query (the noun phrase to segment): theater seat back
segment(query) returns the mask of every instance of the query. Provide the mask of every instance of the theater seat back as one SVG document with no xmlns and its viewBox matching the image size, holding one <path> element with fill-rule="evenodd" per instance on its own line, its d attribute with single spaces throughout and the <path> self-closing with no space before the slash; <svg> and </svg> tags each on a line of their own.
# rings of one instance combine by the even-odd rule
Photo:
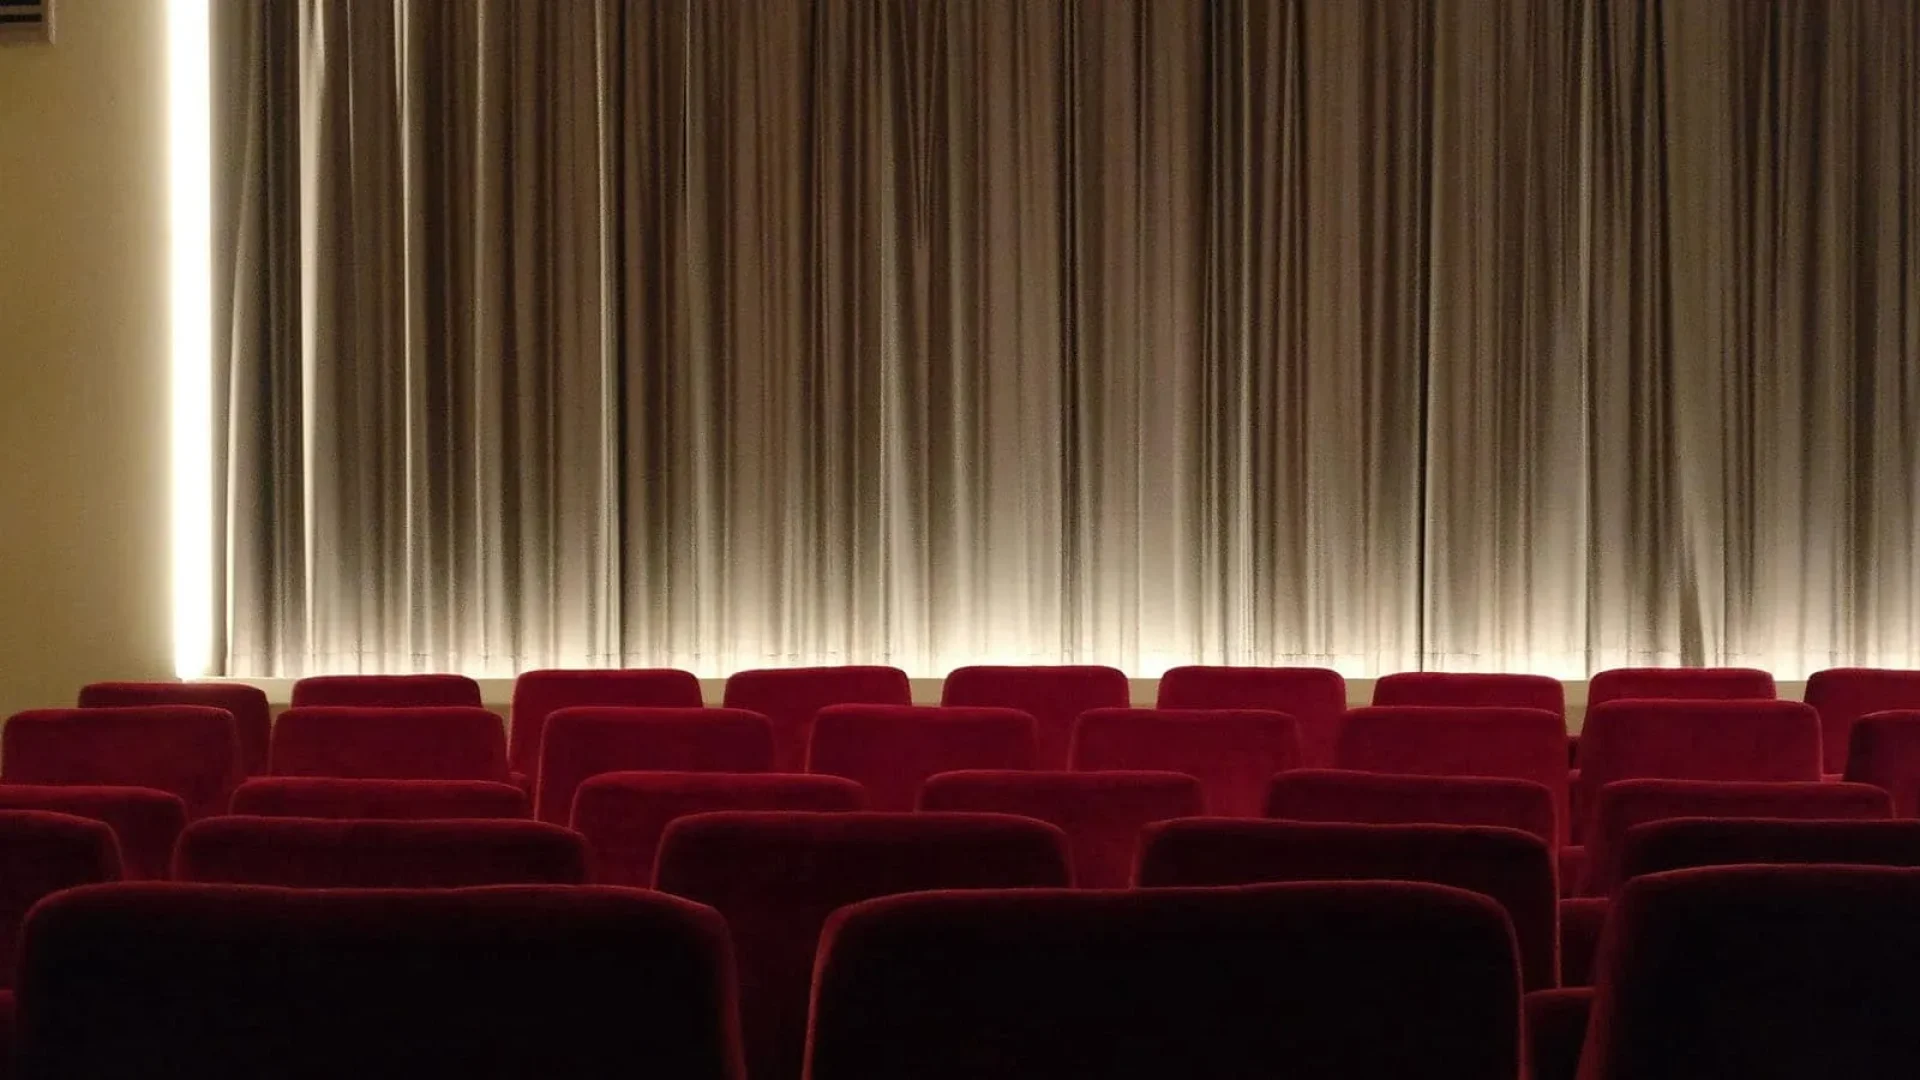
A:
<svg viewBox="0 0 1920 1080">
<path fill-rule="evenodd" d="M 1200 781 L 1209 813 L 1225 816 L 1258 816 L 1273 776 L 1298 766 L 1301 758 L 1297 721 L 1286 714 L 1248 710 L 1168 710 L 1128 709 L 1090 709 L 1077 720 L 1069 758 L 1074 771 L 1125 770 L 1165 771 L 1191 775 Z"/>
<path fill-rule="evenodd" d="M 528 796 L 517 786 L 503 782 L 468 780 L 403 780 L 319 777 L 262 777 L 247 781 L 235 791 L 230 808 L 233 814 L 253 816 L 391 820 L 522 819 L 529 817 Z"/>
<path fill-rule="evenodd" d="M 117 843 L 111 827 L 100 821 L 53 812 L 10 810 L 0 812 L 0 988 L 14 986 L 22 925 L 30 910 L 43 898 L 74 887 L 119 880 L 121 873 Z"/>
<path fill-rule="evenodd" d="M 583 707 L 563 709 L 549 716 L 540 758 L 540 771 L 535 799 L 537 819 L 563 825 L 570 819 L 574 798 L 580 784 L 594 775 L 624 771 L 752 773 L 769 771 L 774 757 L 769 721 L 757 714 L 728 708 L 637 708 Z"/>
<path fill-rule="evenodd" d="M 1569 838 L 1570 823 L 1567 737 L 1564 719 L 1548 710 L 1496 707 L 1406 706 L 1377 706 L 1350 710 L 1343 724 L 1336 751 L 1337 768 L 1386 774 L 1495 777 L 1527 780 L 1545 786 L 1552 794 L 1562 843 Z"/>
<path fill-rule="evenodd" d="M 282 776 L 376 779 L 439 779 L 505 782 L 507 777 L 505 724 L 497 714 L 481 708 L 457 706 L 389 707 L 326 707 L 290 707 L 276 721 L 271 748 L 271 773 Z"/>
<path fill-rule="evenodd" d="M 1654 873 L 1714 866 L 1792 864 L 1833 864 L 1920 867 L 1920 821 L 1677 818 L 1646 823 L 1629 829 L 1622 847 L 1620 878 L 1623 882 Z"/>
<path fill-rule="evenodd" d="M 232 716 L 222 708 L 169 706 L 40 710 L 14 715 L 0 734 L 0 774 L 8 784 L 152 787 L 181 797 L 191 819 L 224 812 L 240 776 L 239 752 Z"/>
<path fill-rule="evenodd" d="M 1275 776 L 1269 788 L 1264 817 L 1311 822 L 1370 824 L 1443 824 L 1511 828 L 1534 835 L 1551 845 L 1557 843 L 1556 815 L 1552 792 L 1541 783 L 1513 778 L 1432 776 L 1372 773 L 1348 770 L 1298 770 Z"/>
<path fill-rule="evenodd" d="M 463 675 L 435 673 L 431 674 L 314 676 L 298 679 L 291 689 L 290 704 L 293 708 L 315 707 L 400 708 L 453 707 L 481 708 L 484 704 L 477 681 Z"/>
<path fill-rule="evenodd" d="M 941 704 L 951 706 L 997 707 L 1015 709 L 1032 716 L 1036 723 L 1036 768 L 1054 770 L 1066 768 L 1074 723 L 1082 713 L 1095 708 L 1124 708 L 1130 704 L 1130 686 L 1124 673 L 1114 668 L 1093 665 L 1021 666 L 978 665 L 954 669 L 943 682 Z"/>
<path fill-rule="evenodd" d="M 1033 717 L 1016 710 L 994 707 L 837 705 L 821 709 L 815 720 L 807 766 L 808 773 L 842 777 L 859 783 L 865 790 L 869 809 L 899 813 L 913 809 L 924 781 L 937 773 L 965 770 L 1022 770 L 1036 767 L 1036 726 Z"/>
<path fill-rule="evenodd" d="M 599 774 L 580 784 L 574 799 L 571 825 L 587 839 L 598 884 L 651 887 L 660 839 L 671 822 L 695 814 L 731 811 L 851 812 L 865 809 L 865 793 L 859 784 L 837 777 L 771 773 L 688 773 L 635 771 Z"/>
<path fill-rule="evenodd" d="M 780 669 L 751 669 L 734 673 L 726 680 L 723 705 L 755 712 L 767 717 L 772 727 L 775 750 L 774 770 L 796 774 L 804 770 L 814 719 L 820 709 L 840 704 L 912 705 L 911 683 L 902 669 L 886 666 L 849 665 Z"/>
<path fill-rule="evenodd" d="M 1192 665 L 1171 668 L 1158 681 L 1156 707 L 1162 709 L 1247 709 L 1282 713 L 1296 718 L 1303 764 L 1312 768 L 1331 765 L 1339 724 L 1347 707 L 1347 688 L 1343 677 L 1332 669 L 1296 667 L 1249 667 Z"/>
<path fill-rule="evenodd" d="M 511 770 L 530 778 L 538 775 L 539 753 L 547 719 L 554 711 L 575 706 L 701 708 L 704 704 L 700 682 L 691 672 L 677 669 L 620 669 L 523 671 L 514 681 L 510 719 L 509 762 Z"/>
<path fill-rule="evenodd" d="M 111 708 L 165 705 L 188 705 L 223 709 L 233 717 L 242 773 L 246 777 L 266 772 L 271 723 L 270 707 L 265 691 L 250 685 L 232 682 L 191 681 L 187 682 L 106 682 L 89 684 L 81 689 L 77 704 L 83 708 Z"/>
<path fill-rule="evenodd" d="M 102 822 L 110 828 L 118 844 L 121 872 L 118 876 L 128 880 L 162 880 L 167 879 L 176 842 L 187 822 L 186 804 L 178 795 L 150 788 L 110 786 L 0 784 L 0 810 L 44 811 Z"/>
<path fill-rule="evenodd" d="M 181 881 L 315 888 L 452 888 L 487 885 L 530 884 L 578 885 L 587 882 L 587 850 L 582 836 L 570 830 L 541 822 L 496 820 L 432 821 L 345 820 L 230 816 L 197 821 L 182 834 L 175 856 L 174 878 Z"/>
</svg>

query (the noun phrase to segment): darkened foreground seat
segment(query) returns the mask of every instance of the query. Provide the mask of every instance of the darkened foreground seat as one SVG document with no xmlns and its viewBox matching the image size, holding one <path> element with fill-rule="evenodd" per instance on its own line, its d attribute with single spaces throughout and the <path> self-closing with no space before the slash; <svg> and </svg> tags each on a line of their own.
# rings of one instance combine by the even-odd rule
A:
<svg viewBox="0 0 1920 1080">
<path fill-rule="evenodd" d="M 240 778 L 239 752 L 232 715 L 210 706 L 162 706 L 38 710 L 14 715 L 0 734 L 0 779 L 9 784 L 145 787 L 179 795 L 190 819 L 223 813 Z"/>
<path fill-rule="evenodd" d="M 106 823 L 65 814 L 36 811 L 0 811 L 0 988 L 13 986 L 22 921 L 39 900 L 60 891 L 82 885 L 116 881 L 122 876 L 114 834 Z"/>
<path fill-rule="evenodd" d="M 1240 1080 L 1255 1077 L 1319 1080 L 1440 1076 L 1450 1080 L 1514 1080 L 1520 1070 L 1519 994 L 1511 934 L 1505 914 L 1487 898 L 1437 885 L 1377 883 L 1302 884 L 1204 890 L 947 892 L 875 900 L 845 909 L 830 922 L 822 944 L 809 1051 L 810 1080 L 1057 1080 L 1089 1076 L 1110 1080 Z"/>
<path fill-rule="evenodd" d="M 175 844 L 187 821 L 185 803 L 175 794 L 145 787 L 0 784 L 0 810 L 24 810 L 43 811 L 100 821 L 110 827 L 118 843 L 122 876 L 127 880 L 163 880 L 168 877 Z"/>
<path fill-rule="evenodd" d="M 650 1076 L 705 1080 L 740 1080 L 733 982 L 725 925 L 714 912 L 672 898 L 629 890 L 553 886 L 421 891 L 303 891 L 241 886 L 142 884 L 72 890 L 41 905 L 28 921 L 21 982 L 20 1070 L 23 1077 L 191 1077 L 208 1080 L 452 1077 L 524 1078 Z"/>
<path fill-rule="evenodd" d="M 266 771 L 271 724 L 269 703 L 265 692 L 254 686 L 233 682 L 196 681 L 192 682 L 107 682 L 90 684 L 82 688 L 77 703 L 82 708 L 142 707 L 160 705 L 189 705 L 223 709 L 233 717 L 243 776 L 257 775 Z"/>
<path fill-rule="evenodd" d="M 433 820 L 483 818 L 517 819 L 529 817 L 529 799 L 516 785 L 494 781 L 462 780 L 408 780 L 314 777 L 261 777 L 243 783 L 233 794 L 231 813 L 254 816 L 402 820 Z"/>
<path fill-rule="evenodd" d="M 478 683 L 469 677 L 455 674 L 415 674 L 411 675 L 368 675 L 312 676 L 297 680 L 292 687 L 290 705 L 294 707 L 482 707 L 483 703 Z"/>
<path fill-rule="evenodd" d="M 569 829 L 540 822 L 509 820 L 393 821 L 230 816 L 195 822 L 182 835 L 175 855 L 174 878 L 184 881 L 318 888 L 440 888 L 516 884 L 584 884 L 588 878 L 585 840 Z"/>
<path fill-rule="evenodd" d="M 1059 827 L 1066 834 L 1071 850 L 1075 884 L 1083 888 L 1124 888 L 1131 881 L 1140 835 L 1146 826 L 1159 821 L 1196 816 L 1205 811 L 1200 782 L 1189 775 L 1166 772 L 1110 771 L 1080 773 L 1051 771 L 957 771 L 934 776 L 922 787 L 919 808 L 928 811 L 1004 813 L 1038 819 Z"/>
</svg>

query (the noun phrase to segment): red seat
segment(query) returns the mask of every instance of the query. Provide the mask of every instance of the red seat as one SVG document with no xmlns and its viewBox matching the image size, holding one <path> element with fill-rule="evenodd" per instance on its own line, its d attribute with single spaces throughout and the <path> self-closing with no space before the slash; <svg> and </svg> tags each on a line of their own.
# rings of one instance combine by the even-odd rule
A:
<svg viewBox="0 0 1920 1080">
<path fill-rule="evenodd" d="M 1560 841 L 1568 840 L 1568 759 L 1566 726 L 1558 715 L 1539 709 L 1401 706 L 1356 708 L 1347 715 L 1336 750 L 1336 766 L 1342 769 L 1406 775 L 1471 776 L 1522 779 L 1541 784 L 1552 793 Z"/>
<path fill-rule="evenodd" d="M 196 706 L 154 706 L 146 707 L 42 710 L 17 714 L 7 722 L 0 736 L 0 779 L 9 784 L 146 787 L 172 793 L 182 799 L 190 819 L 224 812 L 239 777 L 239 757 L 233 719 L 225 710 Z"/>
<path fill-rule="evenodd" d="M 1621 881 L 1668 871 L 1712 866 L 1774 864 L 1836 864 L 1920 867 L 1920 821 L 1750 818 L 1740 819 L 1680 818 L 1645 823 L 1629 830 L 1622 846 Z"/>
<path fill-rule="evenodd" d="M 1879 712 L 1860 717 L 1851 725 L 1849 750 L 1843 775 L 1847 781 L 1871 784 L 1891 794 L 1897 816 L 1909 818 L 1920 816 L 1920 709 Z"/>
<path fill-rule="evenodd" d="M 1372 773 L 1346 770 L 1297 770 L 1276 776 L 1270 785 L 1264 811 L 1265 817 L 1298 821 L 1367 824 L 1446 824 L 1510 828 L 1535 835 L 1551 846 L 1557 845 L 1556 818 L 1552 792 L 1541 783 L 1513 778 L 1432 776 Z"/>
<path fill-rule="evenodd" d="M 952 814 L 879 814 L 714 813 L 682 818 L 669 825 L 659 847 L 656 887 L 714 907 L 725 916 L 732 932 L 739 967 L 748 1074 L 756 1080 L 796 1080 L 800 1075 L 814 957 L 822 923 L 837 909 L 863 899 L 925 889 L 1063 886 L 1068 880 L 1066 840 L 1059 830 L 1038 821 L 998 815 Z"/>
<path fill-rule="evenodd" d="M 20 1063 L 26 1077 L 194 1077 L 198 1078 L 447 1077 L 527 1078 L 649 1076 L 705 1080 L 743 1080 L 726 927 L 714 912 L 670 898 L 631 890 L 549 886 L 446 890 L 291 890 L 245 886 L 144 884 L 92 887 L 47 900 L 28 920 L 21 986 Z"/>
<path fill-rule="evenodd" d="M 585 779 L 604 773 L 626 771 L 750 773 L 769 771 L 772 760 L 772 738 L 767 720 L 758 714 L 725 708 L 684 709 L 587 707 L 563 709 L 549 716 L 540 758 L 541 766 L 535 801 L 537 819 L 562 825 L 570 820 L 576 790 Z"/>
<path fill-rule="evenodd" d="M 44 811 L 102 822 L 111 828 L 118 845 L 121 874 L 126 880 L 163 880 L 168 876 L 175 844 L 188 819 L 184 800 L 172 793 L 150 788 L 115 786 L 42 785 L 0 784 L 0 811 Z"/>
<path fill-rule="evenodd" d="M 1920 710 L 1920 671 L 1867 668 L 1834 668 L 1814 672 L 1807 681 L 1803 699 L 1819 713 L 1822 728 L 1824 769 L 1831 773 L 1843 770 L 1848 763 L 1851 729 L 1856 720 L 1869 714 L 1900 710 Z M 1896 802 L 1903 805 L 1900 792 L 1895 792 Z"/>
<path fill-rule="evenodd" d="M 934 774 L 962 770 L 1021 770 L 1035 767 L 1035 723 L 1032 716 L 1007 708 L 841 705 L 824 708 L 816 715 L 807 765 L 809 773 L 844 777 L 857 782 L 865 789 L 869 808 L 878 811 L 911 811 L 915 805 L 921 785 Z"/>
<path fill-rule="evenodd" d="M 1375 682 L 1371 702 L 1374 706 L 1432 706 L 1474 708 L 1499 707 L 1540 709 L 1565 718 L 1564 685 L 1557 679 L 1541 675 L 1489 673 L 1403 672 L 1384 676 Z"/>
<path fill-rule="evenodd" d="M 541 741 L 548 716 L 562 708 L 591 706 L 700 708 L 704 705 L 700 683 L 692 673 L 676 669 L 599 669 L 595 670 L 538 670 L 521 673 L 514 681 L 510 719 L 509 768 L 527 783 L 537 777 Z"/>
<path fill-rule="evenodd" d="M 271 770 L 274 775 L 371 779 L 437 779 L 505 782 L 507 778 L 505 725 L 496 713 L 473 707 L 294 707 L 283 713 L 276 723 L 271 748 Z"/>
<path fill-rule="evenodd" d="M 483 703 L 477 681 L 465 676 L 454 674 L 416 674 L 412 675 L 364 675 L 314 676 L 299 679 L 292 685 L 291 707 L 417 708 L 432 707 L 482 707 Z"/>
<path fill-rule="evenodd" d="M 572 807 L 571 826 L 586 837 L 597 883 L 648 888 L 652 883 L 659 841 L 670 823 L 684 816 L 719 811 L 853 812 L 865 808 L 865 793 L 858 783 L 838 777 L 770 773 L 615 772 L 596 775 L 579 784 Z"/>
<path fill-rule="evenodd" d="M 1150 770 L 1181 773 L 1199 778 L 1209 813 L 1225 816 L 1258 816 L 1263 806 L 1272 777 L 1299 765 L 1300 751 L 1296 721 L 1285 714 L 1247 710 L 1186 710 L 1096 709 L 1083 713 L 1075 727 L 1069 762 L 1073 771 Z"/>
<path fill-rule="evenodd" d="M 1498 900 L 1513 923 L 1525 987 L 1545 990 L 1558 984 L 1558 893 L 1552 854 L 1542 839 L 1510 829 L 1443 825 L 1370 825 L 1197 818 L 1161 823 L 1148 829 L 1142 844 L 1136 883 L 1139 887 L 1216 886 L 1276 882 L 1375 880 L 1425 882 L 1467 889 Z"/>
<path fill-rule="evenodd" d="M 1763 700 L 1777 698 L 1776 684 L 1770 673 L 1751 668 L 1692 668 L 1631 667 L 1605 670 L 1593 675 L 1588 682 L 1587 708 L 1622 699 L 1684 700 Z"/>
<path fill-rule="evenodd" d="M 1036 768 L 1055 770 L 1067 768 L 1073 725 L 1083 711 L 1098 708 L 1121 708 L 1130 705 L 1130 688 L 1125 674 L 1108 666 L 972 666 L 955 669 L 943 680 L 942 705 L 955 706 L 1000 707 L 1019 710 L 1033 717 L 1036 723 Z"/>
<path fill-rule="evenodd" d="M 394 821 L 231 816 L 207 819 L 190 825 L 181 837 L 175 854 L 174 877 L 181 881 L 315 888 L 440 888 L 519 884 L 584 884 L 587 879 L 587 851 L 582 836 L 562 827 L 533 821 L 487 820 Z"/>
<path fill-rule="evenodd" d="M 223 709 L 233 717 L 243 776 L 264 774 L 267 767 L 271 723 L 269 702 L 263 690 L 243 683 L 199 681 L 195 682 L 107 682 L 90 684 L 82 688 L 77 703 L 82 708 L 138 707 L 162 705 L 192 705 Z"/>
<path fill-rule="evenodd" d="M 809 1047 L 808 1080 L 1019 1080 L 1285 1077 L 1292 1080 L 1443 1076 L 1449 1080 L 1514 1080 L 1520 1070 L 1519 996 L 1511 932 L 1499 906 L 1482 896 L 1429 885 L 1372 882 L 1191 890 L 942 892 L 877 900 L 845 908 L 829 923 L 822 945 Z"/>
<path fill-rule="evenodd" d="M 1060 772 L 1056 771 L 962 771 L 934 775 L 922 786 L 918 806 L 923 811 L 1003 813 L 1038 819 L 1059 827 L 1068 838 L 1075 885 L 1085 888 L 1125 888 L 1130 881 L 1140 834 L 1147 824 L 1204 813 L 1204 799 L 1199 780 L 1187 774 L 1144 771 Z"/>
<path fill-rule="evenodd" d="M 528 796 L 515 785 L 494 781 L 357 779 L 320 777 L 262 777 L 244 782 L 234 793 L 230 811 L 238 815 L 348 819 L 411 820 L 478 819 L 523 819 L 529 816 Z"/>
<path fill-rule="evenodd" d="M 117 843 L 111 828 L 102 821 L 43 811 L 0 810 L 0 987 L 14 986 L 23 923 L 29 911 L 46 896 L 77 886 L 119 880 L 121 872 Z"/>
<path fill-rule="evenodd" d="M 778 669 L 756 669 L 737 672 L 727 679 L 724 692 L 725 706 L 757 712 L 770 719 L 774 742 L 774 770 L 792 773 L 804 771 L 814 717 L 822 707 L 845 704 L 912 705 L 911 684 L 903 671 L 890 666 L 848 666 Z"/>
<path fill-rule="evenodd" d="M 1339 724 L 1347 707 L 1347 687 L 1339 672 L 1322 668 L 1181 666 L 1169 670 L 1159 679 L 1156 706 L 1161 709 L 1248 709 L 1283 713 L 1296 718 L 1303 766 L 1324 767 L 1332 762 Z"/>
</svg>

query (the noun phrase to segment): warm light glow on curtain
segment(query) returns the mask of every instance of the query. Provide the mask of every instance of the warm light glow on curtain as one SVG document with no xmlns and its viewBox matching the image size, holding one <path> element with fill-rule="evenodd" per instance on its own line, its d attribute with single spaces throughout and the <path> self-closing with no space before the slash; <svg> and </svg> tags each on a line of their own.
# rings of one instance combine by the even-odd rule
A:
<svg viewBox="0 0 1920 1080">
<path fill-rule="evenodd" d="M 213 669 L 216 552 L 212 535 L 213 507 L 213 311 L 211 170 L 210 19 L 209 0 L 166 0 L 167 123 L 170 267 L 171 592 L 176 673 L 185 679 L 206 674 Z"/>
</svg>

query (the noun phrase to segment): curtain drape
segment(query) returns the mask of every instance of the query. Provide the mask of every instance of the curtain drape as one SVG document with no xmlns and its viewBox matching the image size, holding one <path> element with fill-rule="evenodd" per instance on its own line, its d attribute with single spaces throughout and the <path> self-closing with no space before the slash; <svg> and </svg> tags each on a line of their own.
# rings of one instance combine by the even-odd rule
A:
<svg viewBox="0 0 1920 1080">
<path fill-rule="evenodd" d="M 226 671 L 249 676 L 440 668 L 490 675 L 554 665 L 677 665 L 708 674 L 764 664 L 882 662 L 933 675 L 964 662 L 1109 662 L 1146 676 L 1183 662 L 1330 664 L 1356 676 L 1417 667 L 1581 674 L 1626 662 L 1753 663 L 1788 677 L 1840 662 L 1920 666 L 1920 224 L 1920 8 L 1903 0 L 530 0 L 231 0 L 217 8 L 223 560 Z"/>
</svg>

